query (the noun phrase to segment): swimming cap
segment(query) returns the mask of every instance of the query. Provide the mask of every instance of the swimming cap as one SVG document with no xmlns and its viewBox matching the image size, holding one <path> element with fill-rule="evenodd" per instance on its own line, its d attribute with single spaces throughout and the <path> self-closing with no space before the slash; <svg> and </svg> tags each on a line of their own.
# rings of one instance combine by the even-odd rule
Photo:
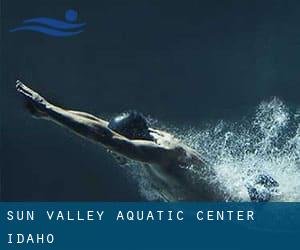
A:
<svg viewBox="0 0 300 250">
<path fill-rule="evenodd" d="M 153 140 L 152 136 L 150 134 L 148 129 L 149 127 L 148 122 L 144 115 L 138 112 L 134 111 L 128 111 L 130 112 L 125 112 L 118 115 L 112 119 L 110 121 L 108 125 L 109 128 L 114 131 L 130 139 L 134 139 Z"/>
</svg>

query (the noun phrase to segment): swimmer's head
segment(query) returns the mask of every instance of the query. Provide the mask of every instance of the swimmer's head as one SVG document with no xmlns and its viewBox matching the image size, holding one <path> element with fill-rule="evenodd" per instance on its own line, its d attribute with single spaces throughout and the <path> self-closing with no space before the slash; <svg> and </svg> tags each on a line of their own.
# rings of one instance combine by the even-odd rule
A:
<svg viewBox="0 0 300 250">
<path fill-rule="evenodd" d="M 144 115 L 135 111 L 131 111 L 127 112 L 124 112 L 110 120 L 108 127 L 112 130 L 130 139 L 132 139 L 153 140 L 152 136 L 150 135 L 148 122 Z"/>
</svg>

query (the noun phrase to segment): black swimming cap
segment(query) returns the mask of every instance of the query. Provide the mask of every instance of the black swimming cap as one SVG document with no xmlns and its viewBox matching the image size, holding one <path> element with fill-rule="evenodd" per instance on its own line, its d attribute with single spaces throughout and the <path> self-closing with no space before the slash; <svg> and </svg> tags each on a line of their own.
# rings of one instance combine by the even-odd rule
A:
<svg viewBox="0 0 300 250">
<path fill-rule="evenodd" d="M 138 112 L 134 111 L 130 111 L 128 112 L 124 112 L 110 120 L 108 127 L 112 130 L 130 139 L 134 139 L 153 140 L 152 136 L 150 134 L 148 129 L 149 127 L 148 122 L 144 115 Z"/>
</svg>

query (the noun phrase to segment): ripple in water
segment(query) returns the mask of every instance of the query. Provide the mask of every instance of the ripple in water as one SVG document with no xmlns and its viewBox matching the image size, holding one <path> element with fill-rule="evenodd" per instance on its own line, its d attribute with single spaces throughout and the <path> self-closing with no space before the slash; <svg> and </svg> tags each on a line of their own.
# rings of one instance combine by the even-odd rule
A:
<svg viewBox="0 0 300 250">
<path fill-rule="evenodd" d="M 231 122 L 221 121 L 202 130 L 194 129 L 184 130 L 176 129 L 175 132 L 170 129 L 179 138 L 186 144 L 200 152 L 207 161 L 215 168 L 220 185 L 219 189 L 227 195 L 228 199 L 239 201 L 249 201 L 249 197 L 245 185 L 250 182 L 258 173 L 267 173 L 280 183 L 279 194 L 272 200 L 279 201 L 300 201 L 300 111 L 292 112 L 279 98 L 273 98 L 272 100 L 263 102 L 259 105 L 254 115 L 249 118 L 243 119 L 239 122 Z M 141 193 L 146 199 L 153 200 L 162 198 L 160 190 L 151 183 L 151 178 L 145 169 L 135 163 L 129 163 L 130 174 L 137 182 Z M 195 179 L 203 177 L 191 168 L 190 170 Z"/>
</svg>

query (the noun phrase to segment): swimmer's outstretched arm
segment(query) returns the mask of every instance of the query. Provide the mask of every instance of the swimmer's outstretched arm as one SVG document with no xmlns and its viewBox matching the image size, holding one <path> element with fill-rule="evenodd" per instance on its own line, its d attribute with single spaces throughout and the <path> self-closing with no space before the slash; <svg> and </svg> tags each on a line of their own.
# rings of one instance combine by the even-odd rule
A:
<svg viewBox="0 0 300 250">
<path fill-rule="evenodd" d="M 123 136 L 116 133 L 108 128 L 108 122 L 90 114 L 82 112 L 63 109 L 50 103 L 44 98 L 19 81 L 17 81 L 16 90 L 23 95 L 37 115 L 37 117 L 53 121 L 68 128 L 83 137 L 91 140 L 100 143 L 111 150 L 121 154 L 131 159 L 149 163 L 154 163 L 161 164 L 173 155 L 172 153 L 172 149 L 162 147 L 151 141 L 139 140 L 130 140 Z"/>
</svg>

